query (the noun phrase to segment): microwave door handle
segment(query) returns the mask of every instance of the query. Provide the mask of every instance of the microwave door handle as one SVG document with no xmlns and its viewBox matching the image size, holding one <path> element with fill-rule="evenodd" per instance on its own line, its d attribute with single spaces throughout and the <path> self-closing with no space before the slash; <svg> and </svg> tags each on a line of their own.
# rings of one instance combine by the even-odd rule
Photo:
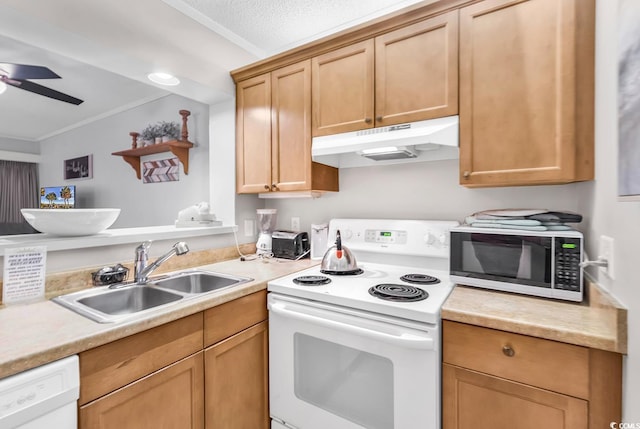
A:
<svg viewBox="0 0 640 429">
<path fill-rule="evenodd" d="M 399 333 L 399 335 L 394 335 L 369 329 L 352 324 L 348 324 L 327 318 L 301 313 L 287 308 L 286 304 L 280 303 L 269 303 L 269 310 L 278 315 L 285 317 L 311 323 L 317 325 L 350 333 L 355 335 L 364 336 L 371 339 L 391 344 L 398 347 L 428 350 L 434 350 L 434 342 L 432 338 L 428 338 L 406 333 Z"/>
</svg>

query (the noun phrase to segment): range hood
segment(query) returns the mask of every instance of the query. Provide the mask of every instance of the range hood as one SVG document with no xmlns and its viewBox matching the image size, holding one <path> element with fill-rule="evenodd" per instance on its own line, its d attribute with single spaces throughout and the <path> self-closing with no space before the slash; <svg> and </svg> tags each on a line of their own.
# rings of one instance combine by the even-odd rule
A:
<svg viewBox="0 0 640 429">
<path fill-rule="evenodd" d="M 312 159 L 316 162 L 340 168 L 356 167 L 393 164 L 411 162 L 419 162 L 458 158 L 458 137 L 459 119 L 457 115 L 442 118 L 376 128 L 321 137 L 314 137 L 312 141 Z"/>
</svg>

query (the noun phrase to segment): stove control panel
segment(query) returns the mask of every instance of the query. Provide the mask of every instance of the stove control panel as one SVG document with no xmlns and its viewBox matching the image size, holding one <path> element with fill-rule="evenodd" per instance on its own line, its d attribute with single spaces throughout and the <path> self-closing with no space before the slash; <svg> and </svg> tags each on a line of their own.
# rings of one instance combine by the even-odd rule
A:
<svg viewBox="0 0 640 429">
<path fill-rule="evenodd" d="M 365 232 L 365 242 L 379 243 L 407 244 L 407 231 L 389 230 L 380 230 L 367 229 Z"/>
<path fill-rule="evenodd" d="M 457 221 L 398 220 L 363 219 L 332 219 L 329 224 L 328 245 L 334 245 L 337 230 L 341 232 L 342 243 L 352 251 L 387 254 L 422 256 L 445 258 L 449 258 L 449 232 L 451 228 L 460 225 Z"/>
</svg>

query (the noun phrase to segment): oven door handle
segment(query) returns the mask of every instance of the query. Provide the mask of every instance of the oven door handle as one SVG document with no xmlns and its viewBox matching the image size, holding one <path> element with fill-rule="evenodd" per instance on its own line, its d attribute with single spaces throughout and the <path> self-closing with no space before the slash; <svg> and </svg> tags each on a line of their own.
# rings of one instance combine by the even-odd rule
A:
<svg viewBox="0 0 640 429">
<path fill-rule="evenodd" d="M 328 317 L 320 317 L 288 309 L 286 303 L 268 303 L 269 310 L 276 314 L 286 318 L 290 318 L 341 331 L 383 342 L 403 348 L 409 348 L 427 350 L 434 350 L 434 340 L 398 329 L 397 335 L 376 330 L 372 330 L 362 326 L 358 326 L 356 317 L 347 316 L 350 320 L 348 324 L 331 318 L 331 313 L 320 309 L 314 309 L 314 313 L 326 313 Z"/>
</svg>

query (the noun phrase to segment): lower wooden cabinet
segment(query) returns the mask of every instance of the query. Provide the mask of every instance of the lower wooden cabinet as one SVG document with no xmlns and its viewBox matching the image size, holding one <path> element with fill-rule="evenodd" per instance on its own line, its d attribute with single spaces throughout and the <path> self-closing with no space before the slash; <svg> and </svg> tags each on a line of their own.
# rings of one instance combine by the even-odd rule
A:
<svg viewBox="0 0 640 429">
<path fill-rule="evenodd" d="M 268 340 L 266 294 L 263 290 L 166 324 L 80 353 L 81 390 L 79 404 L 79 428 L 84 429 L 160 429 L 205 429 L 269 429 L 268 398 Z"/>
<path fill-rule="evenodd" d="M 620 354 L 451 321 L 444 320 L 443 325 L 443 368 L 442 389 L 443 429 L 565 429 L 573 428 L 596 429 L 609 426 L 612 421 L 621 421 L 622 358 Z"/>
<path fill-rule="evenodd" d="M 443 369 L 444 403 L 444 428 L 504 429 L 577 428 L 587 428 L 588 414 L 588 402 L 583 400 L 489 375 L 445 364 Z"/>
<path fill-rule="evenodd" d="M 203 376 L 203 352 L 201 351 L 109 394 L 80 408 L 79 419 L 80 427 L 84 429 L 121 429 L 126 428 L 147 429 L 170 428 L 200 429 L 204 427 L 204 418 L 203 407 L 204 399 Z"/>
<path fill-rule="evenodd" d="M 205 351 L 205 388 L 206 392 L 205 413 L 206 429 L 226 428 L 241 429 L 269 429 L 268 394 L 268 339 L 267 322 L 264 321 L 208 348 Z"/>
</svg>

